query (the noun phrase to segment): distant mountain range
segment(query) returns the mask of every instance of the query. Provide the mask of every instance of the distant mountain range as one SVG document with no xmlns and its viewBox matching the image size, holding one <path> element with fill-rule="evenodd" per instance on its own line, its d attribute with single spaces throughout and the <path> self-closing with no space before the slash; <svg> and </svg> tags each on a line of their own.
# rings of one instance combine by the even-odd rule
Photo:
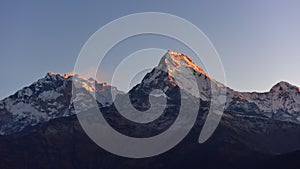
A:
<svg viewBox="0 0 300 169">
<path fill-rule="evenodd" d="M 237 92 L 216 81 L 206 73 L 186 55 L 169 50 L 162 58 L 157 67 L 147 74 L 140 83 L 134 87 L 127 93 L 120 91 L 116 88 L 105 83 L 100 83 L 93 79 L 86 79 L 79 75 L 69 74 L 61 75 L 49 72 L 45 77 L 18 91 L 14 94 L 0 101 L 0 168 L 115 168 L 163 168 L 218 168 L 263 168 L 267 166 L 291 168 L 300 162 L 293 158 L 286 158 L 292 155 L 299 157 L 300 143 L 300 88 L 285 82 L 280 82 L 271 88 L 269 92 L 259 93 Z M 163 155 L 142 160 L 121 158 L 108 153 L 94 144 L 84 133 L 77 120 L 73 103 L 76 99 L 84 100 L 85 95 L 94 91 L 98 105 L 106 119 L 117 131 L 134 137 L 149 137 L 164 131 L 173 123 L 177 116 L 180 105 L 180 99 L 186 99 L 188 104 L 197 99 L 201 102 L 197 120 L 192 130 L 182 143 Z M 120 100 L 128 95 L 132 105 L 137 109 L 143 111 L 150 108 L 149 97 L 167 97 L 167 107 L 165 112 L 156 120 L 150 123 L 142 124 L 133 123 L 121 116 L 116 109 L 113 99 Z M 215 86 L 217 90 L 226 89 L 227 98 L 222 119 L 216 131 L 210 139 L 204 144 L 197 143 L 198 137 L 209 110 L 211 95 L 211 86 Z M 193 91 L 193 84 L 189 84 L 191 78 L 195 78 L 199 91 Z M 165 96 L 157 95 L 150 93 L 155 89 L 160 89 L 165 92 Z M 82 112 L 89 110 L 89 105 L 83 103 L 79 106 Z M 81 92 L 72 96 L 72 87 L 78 88 Z M 180 89 L 183 89 L 185 97 L 181 97 Z M 72 85 L 72 80 L 77 80 L 76 85 Z M 281 164 L 277 159 L 284 159 Z M 179 77 L 175 81 L 174 76 Z M 127 108 L 125 103 L 123 109 Z M 277 162 L 276 166 L 271 164 Z"/>
</svg>

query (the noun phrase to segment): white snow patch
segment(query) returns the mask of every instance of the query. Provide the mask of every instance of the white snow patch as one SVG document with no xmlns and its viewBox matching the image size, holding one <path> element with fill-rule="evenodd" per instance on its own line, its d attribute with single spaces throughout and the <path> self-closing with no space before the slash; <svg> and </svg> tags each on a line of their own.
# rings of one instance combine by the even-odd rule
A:
<svg viewBox="0 0 300 169">
<path fill-rule="evenodd" d="M 42 100 L 44 101 L 53 100 L 57 99 L 58 97 L 62 95 L 62 94 L 55 91 L 53 90 L 49 90 L 51 91 L 45 91 L 41 93 L 38 97 Z"/>
<path fill-rule="evenodd" d="M 4 100 L 5 108 L 8 110 L 11 108 L 14 102 L 15 101 L 10 98 L 8 98 Z"/>
<path fill-rule="evenodd" d="M 33 93 L 31 89 L 29 88 L 27 88 L 23 90 L 23 94 L 29 96 L 31 96 Z"/>
<path fill-rule="evenodd" d="M 38 122 L 42 119 L 46 120 L 48 117 L 46 113 L 44 112 L 40 112 L 33 107 L 32 106 L 32 105 L 25 103 L 21 102 L 16 104 L 9 110 L 13 115 L 17 115 L 17 119 L 25 118 L 29 116 L 30 117 L 33 119 L 33 118 Z"/>
</svg>

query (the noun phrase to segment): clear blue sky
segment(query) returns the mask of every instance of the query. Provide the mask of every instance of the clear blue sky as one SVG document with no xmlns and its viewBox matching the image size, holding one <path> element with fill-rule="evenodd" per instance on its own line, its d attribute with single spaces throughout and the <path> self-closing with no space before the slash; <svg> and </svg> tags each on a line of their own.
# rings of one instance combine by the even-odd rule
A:
<svg viewBox="0 0 300 169">
<path fill-rule="evenodd" d="M 55 0 L 47 1 L 28 1 L 1 0 L 0 5 L 0 71 L 1 83 L 0 98 L 4 98 L 19 89 L 30 84 L 50 71 L 64 73 L 72 71 L 78 54 L 84 43 L 94 32 L 107 23 L 122 16 L 138 12 L 163 12 L 173 14 L 188 20 L 200 28 L 212 41 L 219 53 L 223 63 L 229 87 L 242 91 L 266 91 L 277 82 L 284 80 L 296 85 L 300 86 L 300 68 L 299 64 L 300 58 L 300 1 L 294 0 L 269 0 L 263 1 L 259 0 L 243 1 L 238 0 L 218 1 L 213 0 L 205 1 L 182 1 L 178 0 L 160 1 L 156 0 L 146 1 L 129 0 L 119 1 L 61 1 Z M 152 37 L 149 43 L 149 47 L 158 47 L 174 49 L 178 48 L 175 43 L 166 44 L 161 42 L 150 45 L 156 39 Z M 136 44 L 128 43 L 132 47 L 119 47 L 128 55 Z M 107 59 L 118 60 L 119 54 Z M 138 47 L 146 47 L 147 41 Z"/>
</svg>

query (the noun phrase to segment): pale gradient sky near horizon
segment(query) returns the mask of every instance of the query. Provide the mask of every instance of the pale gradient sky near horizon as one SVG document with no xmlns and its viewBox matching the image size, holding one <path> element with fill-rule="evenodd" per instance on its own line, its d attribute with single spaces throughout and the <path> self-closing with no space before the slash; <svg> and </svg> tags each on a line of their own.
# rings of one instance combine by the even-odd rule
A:
<svg viewBox="0 0 300 169">
<path fill-rule="evenodd" d="M 258 0 L 246 1 L 233 0 L 223 1 L 212 0 L 208 1 L 181 1 L 177 0 L 161 1 L 156 0 L 150 1 L 143 1 L 125 0 L 120 2 L 115 0 L 107 1 L 60 1 L 56 0 L 50 1 L 7 1 L 0 1 L 0 74 L 1 82 L 0 99 L 5 97 L 30 84 L 40 78 L 44 77 L 46 73 L 51 71 L 64 74 L 72 71 L 79 52 L 86 41 L 94 32 L 109 22 L 123 16 L 139 12 L 160 12 L 169 13 L 184 18 L 199 27 L 210 39 L 218 51 L 224 67 L 228 86 L 239 91 L 267 91 L 276 83 L 280 81 L 287 81 L 300 87 L 300 68 L 299 64 L 300 58 L 300 1 L 294 0 L 270 0 L 262 1 Z M 133 50 L 149 47 L 156 47 L 185 51 L 175 43 L 155 37 L 147 38 L 138 38 L 121 46 L 106 59 L 116 60 L 121 58 L 121 54 L 131 54 Z M 142 44 L 140 42 L 150 39 Z"/>
</svg>

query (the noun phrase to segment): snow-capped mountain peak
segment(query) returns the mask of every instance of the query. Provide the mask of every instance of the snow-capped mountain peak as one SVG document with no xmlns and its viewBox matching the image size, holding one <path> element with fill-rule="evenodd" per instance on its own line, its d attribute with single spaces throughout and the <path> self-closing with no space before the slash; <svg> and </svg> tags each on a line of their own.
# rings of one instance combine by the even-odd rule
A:
<svg viewBox="0 0 300 169">
<path fill-rule="evenodd" d="M 281 81 L 272 87 L 269 92 L 257 93 L 259 92 L 232 92 L 231 96 L 234 100 L 227 104 L 230 108 L 230 104 L 235 109 L 239 108 L 241 102 L 243 107 L 247 105 L 256 108 L 251 111 L 272 119 L 283 121 L 289 121 L 293 122 L 300 123 L 300 95 L 299 88 L 287 82 Z M 243 113 L 245 112 L 240 112 Z"/>
<path fill-rule="evenodd" d="M 57 118 L 75 114 L 75 112 L 71 105 L 72 105 L 71 98 L 76 99 L 82 99 L 87 93 L 94 92 L 96 99 L 100 106 L 107 106 L 111 105 L 113 101 L 111 95 L 122 93 L 115 88 L 105 83 L 100 83 L 92 79 L 87 79 L 78 75 L 74 75 L 72 72 L 64 75 L 57 74 L 53 72 L 48 72 L 45 77 L 40 79 L 29 86 L 18 91 L 14 94 L 0 101 L 0 135 L 14 133 L 22 130 L 27 126 L 31 126 Z M 80 89 L 81 93 L 76 93 L 76 95 L 72 97 L 72 86 Z M 73 80 L 77 82 L 75 86 L 72 85 Z M 86 105 L 83 105 L 82 110 Z"/>
<path fill-rule="evenodd" d="M 163 70 L 167 71 L 172 74 L 172 72 L 177 71 L 175 70 L 182 67 L 189 68 L 192 70 L 194 70 L 204 75 L 208 76 L 205 71 L 201 68 L 195 63 L 190 59 L 190 57 L 184 54 L 169 50 L 168 51 L 163 57 L 160 62 L 158 66 L 158 68 L 165 69 Z"/>
<path fill-rule="evenodd" d="M 283 81 L 282 81 L 278 83 L 271 88 L 270 92 L 279 92 L 291 90 L 292 91 L 298 91 L 299 93 L 299 88 L 287 82 Z"/>
<path fill-rule="evenodd" d="M 223 85 L 217 82 L 212 78 L 200 67 L 190 59 L 190 57 L 184 54 L 169 50 L 162 58 L 159 63 L 157 67 L 156 67 L 149 73 L 145 77 L 142 82 L 140 86 L 160 86 L 164 83 L 168 83 L 163 90 L 163 91 L 167 91 L 168 87 L 167 86 L 178 86 L 185 91 L 190 94 L 196 97 L 204 100 L 208 100 L 210 93 L 211 85 L 216 85 L 219 87 L 223 87 Z"/>
</svg>

